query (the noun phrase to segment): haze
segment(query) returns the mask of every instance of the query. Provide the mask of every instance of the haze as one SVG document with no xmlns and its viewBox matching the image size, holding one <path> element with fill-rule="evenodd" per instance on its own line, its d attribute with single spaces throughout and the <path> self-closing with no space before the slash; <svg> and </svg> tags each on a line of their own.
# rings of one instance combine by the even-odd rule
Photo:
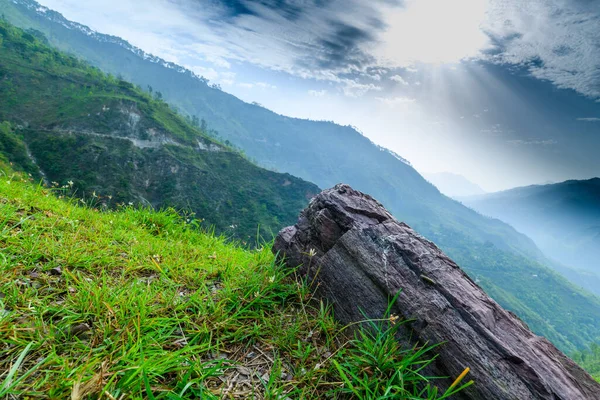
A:
<svg viewBox="0 0 600 400">
<path fill-rule="evenodd" d="M 122 37 L 135 45 L 162 58 L 181 64 L 222 86 L 224 90 L 250 102 L 255 101 L 284 115 L 324 120 L 355 126 L 366 136 L 404 156 L 422 173 L 449 172 L 462 175 L 487 191 L 550 181 L 589 178 L 600 174 L 600 102 L 600 29 L 600 8 L 597 1 L 537 0 L 525 2 L 514 0 L 382 0 L 367 2 L 356 0 L 305 1 L 185 0 L 147 0 L 142 7 L 136 0 L 40 0 L 42 4 L 99 31 Z"/>
</svg>

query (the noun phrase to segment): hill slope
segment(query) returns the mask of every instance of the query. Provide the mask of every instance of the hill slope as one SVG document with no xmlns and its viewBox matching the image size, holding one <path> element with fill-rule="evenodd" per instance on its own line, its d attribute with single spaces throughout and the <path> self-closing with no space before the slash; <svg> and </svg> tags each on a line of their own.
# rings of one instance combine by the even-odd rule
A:
<svg viewBox="0 0 600 400">
<path fill-rule="evenodd" d="M 594 272 L 600 273 L 600 177 L 583 181 L 573 180 L 555 184 L 529 186 L 481 196 L 465 198 L 463 202 L 481 213 L 501 219 L 532 238 L 545 253 L 561 262 Z"/>
<path fill-rule="evenodd" d="M 11 121 L 2 125 L 0 150 L 10 162 L 35 176 L 64 185 L 70 180 L 73 192 L 101 206 L 131 203 L 190 210 L 222 232 L 244 240 L 255 240 L 258 226 L 266 237 L 293 221 L 310 198 L 320 190 L 316 186 L 286 174 L 275 173 L 255 166 L 235 151 L 209 137 L 178 116 L 163 102 L 149 97 L 127 82 L 106 76 L 98 70 L 49 48 L 33 36 L 0 21 L 0 98 L 0 121 Z"/>
<path fill-rule="evenodd" d="M 516 312 L 538 333 L 546 336 L 564 350 L 570 351 L 577 347 L 581 348 L 597 338 L 600 327 L 600 304 L 598 300 L 567 282 L 560 276 L 546 268 L 547 262 L 531 240 L 500 221 L 483 217 L 459 203 L 444 196 L 399 156 L 374 144 L 350 127 L 343 127 L 327 122 L 316 122 L 284 117 L 258 106 L 247 104 L 232 96 L 209 86 L 205 80 L 182 68 L 147 54 L 118 38 L 99 34 L 86 27 L 66 20 L 59 14 L 43 8 L 31 0 L 0 0 L 2 11 L 11 21 L 43 32 L 53 44 L 84 58 L 106 71 L 121 75 L 145 87 L 149 84 L 162 93 L 164 98 L 189 114 L 203 119 L 224 138 L 241 147 L 262 165 L 295 174 L 325 187 L 344 182 L 377 198 L 398 218 L 407 222 L 422 234 L 437 243 L 448 254 L 458 262 L 504 307 Z M 556 303 L 550 306 L 547 301 L 550 293 Z"/>
<path fill-rule="evenodd" d="M 48 189 L 27 182 L 22 175 L 10 172 L 0 160 L 0 374 L 0 398 L 90 399 L 94 398 L 151 399 L 303 399 L 346 398 L 350 392 L 364 393 L 365 387 L 378 396 L 387 396 L 434 400 L 443 395 L 433 388 L 436 378 L 427 379 L 417 373 L 434 353 L 424 349 L 399 348 L 392 330 L 374 336 L 361 328 L 363 341 L 348 340 L 342 327 L 335 323 L 327 308 L 310 299 L 309 287 L 291 278 L 288 272 L 276 264 L 270 248 L 249 251 L 198 229 L 197 220 L 188 222 L 172 211 L 159 212 L 127 206 L 117 211 L 100 211 L 55 198 L 62 189 Z M 373 374 L 362 376 L 366 357 Z"/>
</svg>

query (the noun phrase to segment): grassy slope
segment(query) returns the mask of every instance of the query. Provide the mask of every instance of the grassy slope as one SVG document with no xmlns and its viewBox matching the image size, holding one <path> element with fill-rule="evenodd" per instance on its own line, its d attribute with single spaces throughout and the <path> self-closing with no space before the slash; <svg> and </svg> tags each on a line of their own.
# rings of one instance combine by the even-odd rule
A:
<svg viewBox="0 0 600 400">
<path fill-rule="evenodd" d="M 334 399 L 353 390 L 361 392 L 359 379 L 380 394 L 390 380 L 396 385 L 392 392 L 399 396 L 401 386 L 408 390 L 410 379 L 419 379 L 405 368 L 423 354 L 397 349 L 392 335 L 381 334 L 382 341 L 348 342 L 324 308 L 310 301 L 307 286 L 296 282 L 277 266 L 269 249 L 245 250 L 197 229 L 196 223 L 185 223 L 177 214 L 125 207 L 118 211 L 102 212 L 55 198 L 52 190 L 32 185 L 19 175 L 0 173 L 0 357 L 0 397 L 10 393 L 26 396 L 57 398 L 224 398 L 322 398 L 328 393 Z M 443 399 L 429 387 L 414 398 Z M 9 380 L 9 370 L 16 364 L 19 372 Z M 345 384 L 340 369 L 350 379 Z M 26 351 L 22 364 L 16 360 Z"/>
<path fill-rule="evenodd" d="M 13 146 L 27 146 L 47 180 L 64 184 L 72 179 L 78 195 L 90 197 L 95 192 L 108 205 L 131 202 L 173 207 L 192 211 L 222 232 L 227 232 L 243 240 L 255 239 L 258 225 L 263 235 L 268 236 L 294 221 L 311 196 L 319 191 L 316 186 L 286 174 L 280 174 L 257 167 L 232 149 L 215 141 L 174 113 L 166 103 L 153 99 L 129 83 L 105 75 L 98 70 L 49 48 L 33 36 L 0 22 L 0 106 L 0 121 L 8 120 L 19 129 L 11 139 L 5 125 L 2 134 L 6 143 L 5 155 L 12 157 L 11 161 L 35 175 L 35 167 L 27 157 L 14 158 Z M 149 143 L 152 147 L 142 148 L 133 144 L 132 140 Z"/>
</svg>

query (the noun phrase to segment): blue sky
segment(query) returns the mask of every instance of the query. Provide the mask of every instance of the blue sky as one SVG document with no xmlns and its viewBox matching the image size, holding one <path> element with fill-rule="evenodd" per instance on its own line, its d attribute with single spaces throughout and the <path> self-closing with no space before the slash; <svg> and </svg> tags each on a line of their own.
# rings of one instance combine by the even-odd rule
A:
<svg viewBox="0 0 600 400">
<path fill-rule="evenodd" d="M 284 115 L 329 120 L 357 127 L 365 135 L 405 157 L 421 172 L 447 171 L 461 174 L 490 191 L 519 185 L 600 176 L 600 1 L 596 0 L 267 0 L 145 0 L 142 5 L 136 0 L 38 0 L 42 4 L 101 32 L 120 36 L 147 51 L 185 66 L 221 85 L 223 89 L 247 101 L 256 101 Z"/>
</svg>

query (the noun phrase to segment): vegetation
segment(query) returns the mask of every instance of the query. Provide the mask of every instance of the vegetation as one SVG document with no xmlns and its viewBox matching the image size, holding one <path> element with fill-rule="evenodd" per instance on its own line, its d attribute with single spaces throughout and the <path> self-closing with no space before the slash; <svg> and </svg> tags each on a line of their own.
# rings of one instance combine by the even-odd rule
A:
<svg viewBox="0 0 600 400">
<path fill-rule="evenodd" d="M 577 266 L 580 270 L 578 283 L 600 296 L 600 268 L 598 262 L 600 255 L 600 177 L 587 180 L 571 180 L 559 183 L 523 187 L 466 199 L 465 203 L 483 214 L 500 218 L 534 239 L 544 253 L 566 265 Z"/>
<path fill-rule="evenodd" d="M 598 326 L 600 315 L 600 301 L 594 296 L 567 282 L 557 273 L 530 259 L 507 251 L 500 250 L 491 243 L 474 243 L 459 232 L 454 232 L 451 236 L 429 231 L 428 236 L 442 248 L 449 249 L 453 259 L 470 274 L 477 283 L 493 298 L 501 304 L 508 304 L 510 310 L 514 312 L 535 332 L 543 334 L 558 347 L 569 353 L 578 348 L 585 348 L 590 342 L 598 340 Z"/>
<path fill-rule="evenodd" d="M 415 393 L 414 399 L 443 399 L 461 385 L 441 394 L 421 373 L 433 354 L 428 348 L 399 349 L 392 339 L 391 331 L 358 330 L 359 340 L 347 341 L 343 328 L 334 323 L 328 308 L 311 299 L 307 285 L 295 279 L 293 273 L 277 265 L 268 247 L 248 251 L 200 229 L 196 220 L 187 221 L 172 210 L 158 211 L 127 206 L 115 211 L 99 211 L 74 200 L 57 199 L 66 189 L 49 189 L 26 182 L 24 175 L 0 173 L 0 366 L 0 398 L 12 394 L 24 398 L 40 397 L 82 399 L 90 398 L 209 399 L 223 398 L 294 399 L 346 398 L 353 391 L 358 399 L 402 398 L 398 393 Z M 360 385 L 375 389 L 358 393 Z"/>
<path fill-rule="evenodd" d="M 600 382 L 600 344 L 594 343 L 587 349 L 582 351 L 576 352 L 572 354 L 572 358 L 592 375 L 596 380 Z"/>
<path fill-rule="evenodd" d="M 0 0 L 7 19 L 16 24 L 43 32 L 52 44 L 86 60 L 104 71 L 119 75 L 145 88 L 151 85 L 153 93 L 159 91 L 164 99 L 191 116 L 192 125 L 208 125 L 219 132 L 222 138 L 243 148 L 248 155 L 266 167 L 289 172 L 325 187 L 344 182 L 377 198 L 397 217 L 437 244 L 475 279 L 504 307 L 518 314 L 537 333 L 549 338 L 564 351 L 572 352 L 598 339 L 600 328 L 600 302 L 547 268 L 552 265 L 528 238 L 500 221 L 484 217 L 441 194 L 400 157 L 375 145 L 353 128 L 340 126 L 333 123 L 302 120 L 278 115 L 260 106 L 245 103 L 230 95 L 209 86 L 207 81 L 180 67 L 144 53 L 121 39 L 92 32 L 88 28 L 66 20 L 58 13 L 39 10 L 39 5 L 31 0 Z M 259 218 L 243 218 L 221 225 L 222 231 L 229 232 L 228 227 L 248 221 L 266 220 L 275 208 L 267 206 L 268 211 Z M 244 206 L 239 199 L 229 211 L 247 208 L 251 217 L 263 208 Z M 269 227 L 294 221 L 279 210 L 277 221 L 270 219 Z M 77 169 L 95 155 L 96 146 L 91 149 L 79 159 Z M 207 197 L 204 193 L 190 195 L 182 193 L 179 203 Z M 206 209 L 222 208 L 228 201 L 209 203 Z M 220 199 L 237 199 L 231 191 Z M 299 189 L 294 198 L 305 201 Z M 203 218 L 211 213 L 207 211 L 197 214 Z M 126 184 L 132 175 L 123 175 Z M 86 181 L 86 177 L 77 181 L 78 186 Z M 556 305 L 549 303 L 548 298 L 553 298 Z M 56 158 L 68 159 L 70 154 Z M 116 184 L 113 193 L 121 189 Z M 229 214 L 224 220 L 233 221 Z M 57 150 L 65 147 L 58 143 Z M 97 194 L 102 186 L 96 186 Z"/>
<path fill-rule="evenodd" d="M 0 122 L 5 120 L 0 127 L 0 154 L 18 169 L 30 173 L 36 178 L 44 177 L 48 184 L 63 185 L 72 181 L 73 194 L 86 199 L 95 198 L 98 206 L 110 207 L 131 202 L 159 207 L 169 206 L 194 213 L 219 232 L 249 242 L 255 242 L 257 235 L 270 237 L 285 225 L 292 224 L 310 197 L 318 192 L 318 187 L 286 174 L 279 174 L 256 167 L 232 148 L 217 141 L 173 112 L 167 104 L 125 82 L 48 47 L 34 35 L 0 21 L 0 97 Z"/>
</svg>

